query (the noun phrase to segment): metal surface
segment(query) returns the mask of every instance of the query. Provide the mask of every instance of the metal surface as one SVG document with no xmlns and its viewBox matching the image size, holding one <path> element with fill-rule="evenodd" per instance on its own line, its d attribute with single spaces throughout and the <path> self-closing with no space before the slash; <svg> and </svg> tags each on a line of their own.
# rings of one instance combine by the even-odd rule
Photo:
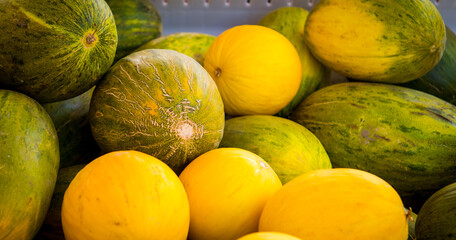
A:
<svg viewBox="0 0 456 240">
<path fill-rule="evenodd" d="M 310 10 L 319 0 L 150 0 L 158 10 L 162 18 L 163 26 L 163 35 L 178 32 L 198 32 L 216 35 L 233 26 L 245 24 L 257 24 L 260 19 L 266 14 L 271 11 L 278 8 L 288 6 L 297 6 Z M 431 0 L 438 8 L 446 24 L 456 31 L 456 0 Z"/>
</svg>

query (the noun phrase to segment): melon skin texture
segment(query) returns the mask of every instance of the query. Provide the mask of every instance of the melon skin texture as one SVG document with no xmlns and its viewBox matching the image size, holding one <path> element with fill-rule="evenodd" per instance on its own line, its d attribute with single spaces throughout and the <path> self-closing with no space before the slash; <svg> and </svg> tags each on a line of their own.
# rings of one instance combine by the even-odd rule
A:
<svg viewBox="0 0 456 240">
<path fill-rule="evenodd" d="M 76 97 L 93 87 L 100 78 L 106 73 L 113 62 L 117 44 L 117 32 L 112 12 L 104 0 L 53 0 L 45 1 L 8 0 L 0 2 L 0 86 L 24 93 L 41 103 L 54 102 Z"/>
<path fill-rule="evenodd" d="M 23 94 L 8 90 L 0 90 L 0 219 L 0 239 L 4 240 L 33 239 L 43 222 L 51 200 L 57 177 L 59 166 L 59 150 L 57 133 L 51 119 L 45 110 L 33 99 Z"/>
<path fill-rule="evenodd" d="M 456 107 L 432 95 L 412 89 L 386 84 L 359 82 L 349 82 L 332 85 L 321 89 L 313 93 L 301 103 L 293 114 L 292 119 L 301 124 L 314 133 L 321 142 L 328 154 L 334 167 L 349 167 L 361 169 L 372 173 L 384 179 L 394 187 L 400 194 L 407 208 L 419 209 L 426 199 L 434 192 L 453 181 L 456 177 L 456 162 L 451 159 L 456 159 Z"/>
<path fill-rule="evenodd" d="M 282 187 L 280 180 L 271 167 L 261 157 L 247 150 L 236 148 L 219 148 L 204 153 L 189 164 L 180 175 L 179 178 L 183 184 L 188 196 L 190 208 L 190 224 L 188 240 L 232 240 L 250 233 L 258 231 L 258 224 L 262 210 L 268 199 Z"/>
<path fill-rule="evenodd" d="M 184 54 L 191 57 L 196 60 L 199 64 L 203 65 L 205 56 L 210 46 L 213 42 L 215 40 L 215 36 L 207 34 L 195 32 L 179 32 L 160 37 L 150 41 L 140 47 L 135 51 L 140 51 L 146 49 L 170 49 Z"/>
<path fill-rule="evenodd" d="M 442 56 L 445 46 L 446 39 L 445 32 L 445 25 L 439 12 L 432 2 L 427 0 L 370 0 L 363 1 L 355 0 L 322 0 L 312 8 L 306 21 L 304 39 L 312 54 L 322 63 L 339 74 L 350 78 L 373 82 L 394 83 L 404 83 L 423 76 L 437 64 Z"/>
<path fill-rule="evenodd" d="M 64 234 L 61 221 L 61 212 L 64 194 L 69 185 L 74 178 L 80 170 L 84 168 L 87 164 L 78 164 L 67 167 L 60 168 L 57 179 L 55 188 L 52 197 L 49 208 L 42 226 L 39 231 L 33 240 L 65 240 Z"/>
<path fill-rule="evenodd" d="M 419 78 L 401 85 L 402 86 L 426 92 L 442 99 L 456 106 L 456 35 L 452 30 L 452 29 L 446 26 L 446 35 L 447 39 L 444 52 L 442 57 L 438 64 L 429 72 L 425 75 Z"/>
<path fill-rule="evenodd" d="M 133 52 L 137 48 L 143 44 L 151 40 L 161 36 L 163 27 L 161 17 L 158 11 L 152 3 L 152 1 L 146 0 L 106 0 L 106 2 L 109 6 L 114 16 L 116 26 L 118 35 L 118 43 L 115 56 L 115 61 Z"/>
<path fill-rule="evenodd" d="M 203 67 L 190 57 L 172 50 L 162 49 L 149 49 L 136 52 L 118 61 L 95 89 L 92 98 L 89 114 L 91 128 L 95 139 L 104 152 L 119 150 L 136 150 L 149 154 L 162 160 L 178 173 L 193 159 L 205 152 L 218 147 L 222 138 L 225 119 L 222 100 L 217 87 Z"/>
<path fill-rule="evenodd" d="M 60 160 L 60 168 L 64 168 L 70 166 L 82 163 L 87 163 L 100 155 L 100 149 L 92 135 L 89 122 L 89 115 L 88 115 L 92 93 L 95 87 L 92 87 L 91 89 L 76 97 L 58 102 L 43 104 L 42 105 L 48 113 L 53 121 L 55 128 L 56 128 L 59 140 Z"/>
<path fill-rule="evenodd" d="M 298 7 L 283 7 L 270 12 L 260 20 L 259 25 L 265 26 L 275 30 L 287 37 L 297 50 L 301 61 L 302 69 L 302 77 L 300 86 L 297 93 L 290 103 L 275 115 L 282 117 L 288 118 L 291 113 L 303 99 L 316 90 L 320 84 L 330 78 L 330 70 L 323 65 L 314 58 L 305 44 L 304 39 L 304 28 L 307 17 L 309 13 L 306 9 Z"/>
<path fill-rule="evenodd" d="M 331 168 L 331 162 L 323 146 L 314 134 L 304 127 L 294 121 L 275 116 L 263 115 L 249 115 L 228 119 L 225 123 L 224 134 L 219 147 L 236 147 L 250 151 L 262 157 L 271 167 L 279 177 L 283 184 L 304 173 L 312 170 L 326 168 Z"/>
<path fill-rule="evenodd" d="M 301 80 L 301 64 L 299 56 L 294 46 L 285 36 L 270 28 L 258 25 L 239 25 L 226 30 L 218 36 L 211 45 L 205 57 L 204 67 L 216 83 L 223 99 L 226 114 L 231 116 L 254 115 L 274 115 L 290 103 L 298 91 Z"/>
<path fill-rule="evenodd" d="M 419 211 L 415 227 L 416 239 L 423 240 L 447 240 L 454 239 L 456 235 L 456 181 L 435 192 L 425 203 Z"/>
<path fill-rule="evenodd" d="M 382 240 L 407 240 L 407 226 L 406 214 L 400 197 L 390 185 L 382 179 L 365 171 L 347 168 L 336 168 L 334 169 L 321 169 L 303 174 L 287 183 L 268 200 L 262 212 L 259 224 L 259 232 L 270 231 L 286 233 L 302 239 L 322 240 L 335 239 L 359 239 Z"/>
<path fill-rule="evenodd" d="M 146 239 L 169 240 L 183 240 L 187 239 L 190 218 L 189 204 L 185 190 L 177 175 L 165 164 L 158 159 L 146 154 L 135 151 L 115 151 L 103 155 L 87 164 L 73 179 L 65 192 L 62 205 L 62 226 L 66 240 L 94 240 L 105 239 L 128 240 Z"/>
</svg>

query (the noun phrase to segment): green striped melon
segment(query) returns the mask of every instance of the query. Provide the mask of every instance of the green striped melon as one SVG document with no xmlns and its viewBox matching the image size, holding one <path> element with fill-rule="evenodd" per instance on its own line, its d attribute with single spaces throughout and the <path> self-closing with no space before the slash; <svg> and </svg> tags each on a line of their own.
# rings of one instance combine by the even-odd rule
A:
<svg viewBox="0 0 456 240">
<path fill-rule="evenodd" d="M 79 95 L 90 89 L 106 73 L 113 62 L 117 43 L 117 33 L 113 15 L 109 7 L 104 0 L 48 0 L 44 1 L 32 0 L 2 0 L 0 4 L 0 86 L 22 92 L 43 103 L 65 100 Z"/>
<path fill-rule="evenodd" d="M 418 216 L 415 227 L 416 239 L 421 240 L 450 240 L 456 238 L 456 181 L 436 191 L 430 198 L 428 198 L 420 210 Z"/>
<path fill-rule="evenodd" d="M 57 133 L 51 119 L 43 107 L 30 97 L 18 92 L 7 90 L 0 90 L 0 240 L 30 240 L 35 236 L 43 222 L 50 203 L 56 180 L 59 167 L 59 150 Z"/>
<path fill-rule="evenodd" d="M 106 0 L 114 16 L 118 35 L 118 43 L 115 57 L 115 61 L 133 52 L 137 48 L 143 44 L 162 35 L 162 22 L 161 17 L 158 11 L 150 0 Z"/>
<path fill-rule="evenodd" d="M 217 148 L 222 138 L 225 118 L 222 99 L 215 83 L 205 69 L 193 59 L 181 53 L 166 49 L 146 49 L 129 55 L 119 60 L 97 86 L 94 91 L 89 112 L 90 125 L 95 139 L 104 151 L 108 152 L 118 150 L 137 150 L 151 155 L 167 163 L 172 169 L 178 173 L 192 160 L 201 154 L 212 149 Z"/>
<path fill-rule="evenodd" d="M 304 40 L 314 56 L 325 65 L 341 75 L 354 79 L 358 79 L 366 81 L 390 83 L 402 83 L 410 81 L 425 75 L 439 62 L 445 47 L 445 25 L 439 12 L 431 0 L 321 0 L 311 9 L 305 25 Z"/>
<path fill-rule="evenodd" d="M 221 147 L 230 147 L 241 148 L 252 152 L 263 158 L 272 168 L 276 172 L 283 185 L 299 175 L 309 171 L 326 168 L 331 168 L 331 162 L 325 150 L 320 142 L 314 134 L 301 125 L 293 121 L 276 116 L 262 115 L 249 115 L 228 119 L 225 123 L 224 135 L 220 144 Z"/>
<path fill-rule="evenodd" d="M 429 93 L 442 99 L 453 104 L 456 104 L 456 34 L 452 31 L 450 27 L 446 26 L 446 33 L 447 39 L 444 52 L 442 57 L 439 63 L 429 72 L 425 75 L 415 80 L 406 83 L 401 85 L 410 88 L 418 90 Z"/>
<path fill-rule="evenodd" d="M 62 168 L 81 163 L 85 163 L 89 159 L 93 159 L 100 154 L 100 150 L 92 135 L 89 123 L 89 117 L 88 115 L 91 97 L 95 87 L 93 87 L 77 97 L 53 103 L 47 103 L 42 105 L 52 119 L 58 135 L 59 140 L 60 158 L 60 168 Z"/>
<path fill-rule="evenodd" d="M 42 226 L 39 231 L 33 240 L 65 240 L 63 229 L 61 221 L 61 212 L 64 194 L 69 185 L 76 175 L 86 164 L 79 164 L 66 167 L 60 168 L 57 178 L 56 184 L 47 214 Z"/>
<path fill-rule="evenodd" d="M 370 172 L 384 179 L 396 189 L 403 199 L 406 207 L 419 209 L 422 203 L 435 191 L 456 179 L 456 121 L 456 107 L 432 95 L 415 90 L 393 85 L 361 82 L 347 82 L 328 86 L 313 93 L 301 103 L 293 114 L 292 119 L 301 124 L 314 133 L 323 145 L 329 156 L 334 167 L 347 167 L 356 168 Z"/>
<path fill-rule="evenodd" d="M 288 105 L 275 115 L 288 118 L 291 113 L 301 101 L 307 97 L 311 93 L 316 90 L 321 83 L 330 77 L 330 70 L 316 60 L 310 52 L 304 41 L 304 28 L 307 17 L 309 13 L 306 9 L 298 7 L 283 7 L 267 13 L 260 21 L 258 24 L 275 30 L 284 35 L 294 46 L 299 54 L 302 66 L 302 77 L 300 86 L 296 95 Z"/>
<path fill-rule="evenodd" d="M 170 49 L 182 53 L 195 59 L 199 63 L 203 65 L 205 56 L 210 46 L 215 39 L 215 36 L 209 34 L 194 32 L 179 32 L 157 38 L 146 43 L 137 49 L 136 51 L 140 51 L 146 49 Z"/>
</svg>

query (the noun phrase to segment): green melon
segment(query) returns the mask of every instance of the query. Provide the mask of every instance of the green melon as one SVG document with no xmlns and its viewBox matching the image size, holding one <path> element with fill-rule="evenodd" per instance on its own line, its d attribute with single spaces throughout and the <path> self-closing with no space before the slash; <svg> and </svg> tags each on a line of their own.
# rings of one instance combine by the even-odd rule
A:
<svg viewBox="0 0 456 240">
<path fill-rule="evenodd" d="M 60 167 L 62 168 L 81 163 L 86 163 L 88 159 L 92 159 L 96 157 L 100 154 L 100 150 L 92 135 L 90 127 L 88 114 L 90 105 L 91 96 L 95 87 L 92 87 L 90 90 L 76 97 L 62 101 L 51 103 L 43 104 L 43 106 L 52 119 L 58 135 L 59 140 L 60 158 Z"/>
<path fill-rule="evenodd" d="M 283 185 L 297 176 L 310 171 L 325 168 L 331 168 L 331 163 L 327 154 L 320 141 L 316 138 L 314 134 L 301 125 L 293 121 L 276 116 L 258 115 L 245 116 L 237 117 L 226 120 L 224 132 L 220 147 L 232 147 L 241 148 L 252 152 L 263 158 L 273 169 L 279 177 Z"/>
<path fill-rule="evenodd" d="M 59 101 L 78 96 L 93 87 L 96 83 L 110 67 L 114 58 L 117 41 L 117 33 L 114 18 L 109 7 L 104 0 L 49 0 L 45 1 L 15 0 L 2 0 L 0 4 L 0 83 L 3 87 L 25 93 L 42 103 Z"/>
<path fill-rule="evenodd" d="M 49 206 L 56 181 L 59 165 L 59 153 L 57 133 L 51 119 L 43 107 L 30 97 L 20 93 L 8 90 L 0 90 L 0 239 L 5 240 L 33 239 L 42 224 Z"/>
<path fill-rule="evenodd" d="M 425 75 L 415 80 L 406 83 L 401 86 L 403 86 L 429 93 L 453 104 L 456 104 L 456 34 L 447 25 L 446 30 L 447 41 L 443 55 L 439 63 L 429 72 Z"/>
<path fill-rule="evenodd" d="M 418 240 L 450 240 L 456 238 L 456 182 L 454 182 L 437 191 L 428 199 L 426 201 L 419 212 L 415 228 L 416 236 Z"/>
<path fill-rule="evenodd" d="M 215 36 L 207 34 L 194 32 L 180 32 L 167 35 L 150 41 L 140 47 L 135 51 L 140 51 L 146 49 L 170 49 L 182 53 L 195 59 L 199 63 L 203 65 L 205 56 L 210 46 L 215 39 Z"/>
<path fill-rule="evenodd" d="M 432 95 L 415 90 L 393 85 L 359 82 L 349 82 L 332 85 L 321 89 L 313 93 L 301 103 L 293 114 L 292 119 L 301 124 L 314 133 L 323 145 L 329 156 L 334 167 L 347 167 L 356 168 L 370 172 L 386 180 L 396 189 L 403 199 L 405 206 L 418 210 L 423 202 L 436 190 L 450 183 L 456 179 L 456 125 L 456 107 Z"/>
<path fill-rule="evenodd" d="M 321 0 L 311 9 L 305 25 L 304 39 L 311 52 L 318 60 L 331 69 L 343 76 L 354 79 L 360 79 L 365 81 L 391 83 L 402 83 L 410 81 L 425 75 L 439 62 L 445 47 L 445 26 L 442 18 L 436 6 L 428 0 Z"/>
<path fill-rule="evenodd" d="M 94 138 L 104 151 L 108 152 L 118 150 L 137 150 L 151 155 L 167 163 L 172 169 L 178 173 L 192 160 L 204 152 L 217 148 L 222 138 L 225 119 L 222 100 L 215 83 L 205 69 L 192 58 L 173 50 L 163 49 L 146 49 L 129 55 L 116 63 L 95 89 L 92 98 L 89 114 L 90 124 Z"/>
<path fill-rule="evenodd" d="M 111 9 L 114 16 L 118 35 L 118 43 L 115 57 L 115 61 L 133 52 L 137 48 L 143 44 L 162 35 L 162 22 L 160 14 L 150 0 L 105 0 Z"/>
<path fill-rule="evenodd" d="M 58 173 L 56 184 L 52 197 L 48 211 L 46 217 L 40 230 L 34 239 L 35 240 L 65 240 L 61 220 L 61 212 L 64 194 L 69 185 L 76 175 L 86 164 L 79 164 L 68 167 L 65 167 L 60 169 Z"/>
<path fill-rule="evenodd" d="M 275 115 L 282 117 L 288 118 L 291 113 L 297 105 L 311 93 L 317 89 L 318 87 L 325 79 L 330 77 L 330 71 L 313 57 L 304 42 L 304 28 L 307 17 L 309 13 L 307 10 L 299 7 L 282 7 L 271 12 L 266 15 L 260 20 L 259 25 L 265 26 L 275 30 L 287 37 L 294 46 L 299 54 L 302 66 L 302 80 L 297 94 L 289 104 Z"/>
</svg>

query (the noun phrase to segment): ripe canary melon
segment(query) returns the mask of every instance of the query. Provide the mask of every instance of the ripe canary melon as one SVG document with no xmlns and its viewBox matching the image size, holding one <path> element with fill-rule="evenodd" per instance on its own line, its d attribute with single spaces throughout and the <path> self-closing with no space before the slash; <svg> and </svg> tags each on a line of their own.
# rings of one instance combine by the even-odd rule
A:
<svg viewBox="0 0 456 240">
<path fill-rule="evenodd" d="M 269 165 L 259 156 L 246 150 L 235 148 L 219 148 L 207 152 L 194 160 L 186 167 L 179 177 L 183 184 L 188 196 L 190 207 L 190 222 L 189 239 L 225 240 L 234 239 L 258 230 L 258 222 L 265 203 L 282 185 L 278 177 Z"/>
<path fill-rule="evenodd" d="M 186 240 L 189 226 L 189 205 L 186 193 L 178 177 L 166 164 L 154 157 L 137 151 L 115 151 L 106 154 L 90 162 L 81 170 L 77 174 L 70 184 L 65 192 L 62 205 L 62 223 L 65 240 L 80 240 L 116 239 L 118 240 L 153 239 Z"/>
<path fill-rule="evenodd" d="M 408 226 L 405 210 L 399 195 L 389 184 L 382 179 L 370 173 L 361 170 L 345 168 L 336 168 L 334 169 L 321 169 L 306 173 L 294 179 L 286 184 L 269 199 L 265 206 L 260 219 L 259 231 L 273 231 L 286 233 L 304 239 L 321 240 L 336 239 L 407 240 Z"/>
<path fill-rule="evenodd" d="M 301 81 L 302 69 L 299 56 L 293 44 L 284 36 L 275 30 L 260 25 L 240 25 L 227 30 L 218 36 L 211 45 L 205 57 L 204 66 L 216 83 L 221 94 L 225 108 L 225 112 L 230 116 L 261 114 L 274 115 L 290 103 L 298 91 Z"/>
</svg>

